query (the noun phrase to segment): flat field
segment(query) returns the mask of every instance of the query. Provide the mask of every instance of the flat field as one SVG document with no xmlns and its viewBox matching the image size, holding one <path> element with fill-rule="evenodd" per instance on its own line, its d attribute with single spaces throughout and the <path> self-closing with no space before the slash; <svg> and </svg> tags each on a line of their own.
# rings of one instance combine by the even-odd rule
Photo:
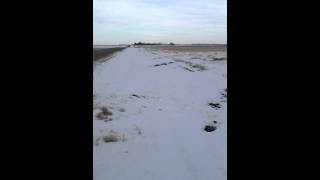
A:
<svg viewBox="0 0 320 180">
<path fill-rule="evenodd" d="M 215 47 L 154 47 L 127 48 L 115 54 L 107 61 L 96 61 L 96 66 L 93 73 L 93 180 L 123 180 L 127 179 L 136 180 L 216 180 L 227 180 L 227 50 Z"/>
</svg>

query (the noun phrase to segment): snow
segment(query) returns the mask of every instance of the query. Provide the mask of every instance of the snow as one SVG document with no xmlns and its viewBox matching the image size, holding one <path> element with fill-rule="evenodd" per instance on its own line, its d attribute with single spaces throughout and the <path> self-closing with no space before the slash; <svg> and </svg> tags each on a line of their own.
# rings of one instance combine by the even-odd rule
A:
<svg viewBox="0 0 320 180">
<path fill-rule="evenodd" d="M 227 103 L 223 99 L 222 95 L 227 87 L 227 61 L 212 61 L 213 57 L 226 57 L 226 52 L 196 52 L 162 51 L 149 48 L 127 48 L 112 58 L 95 66 L 93 86 L 94 98 L 93 125 L 93 172 L 94 180 L 124 180 L 128 179 L 135 180 L 204 180 L 208 179 L 221 180 L 227 180 Z M 112 120 L 106 121 L 97 118 L 100 108 L 106 106 L 112 113 Z M 103 137 L 111 133 L 118 137 L 119 142 L 104 142 Z M 214 125 L 218 128 L 212 132 L 207 132 L 203 130 L 206 125 Z M 207 105 L 211 103 L 219 103 L 222 107 L 218 110 Z M 205 66 L 205 70 L 198 69 L 194 64 Z M 166 62 L 168 65 L 158 65 Z"/>
</svg>

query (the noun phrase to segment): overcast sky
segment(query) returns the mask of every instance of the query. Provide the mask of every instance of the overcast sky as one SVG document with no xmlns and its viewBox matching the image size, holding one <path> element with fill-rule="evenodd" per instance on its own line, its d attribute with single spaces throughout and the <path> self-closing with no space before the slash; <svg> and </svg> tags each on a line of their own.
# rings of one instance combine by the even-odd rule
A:
<svg viewBox="0 0 320 180">
<path fill-rule="evenodd" d="M 138 42 L 158 42 L 167 43 L 171 42 L 178 43 L 227 43 L 227 0 L 93 0 L 93 44 L 124 44 Z"/>
</svg>

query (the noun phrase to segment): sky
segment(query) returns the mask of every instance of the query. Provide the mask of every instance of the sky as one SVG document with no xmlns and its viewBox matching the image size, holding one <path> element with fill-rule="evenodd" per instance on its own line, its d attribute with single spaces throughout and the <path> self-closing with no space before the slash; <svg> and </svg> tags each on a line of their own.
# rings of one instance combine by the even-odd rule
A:
<svg viewBox="0 0 320 180">
<path fill-rule="evenodd" d="M 118 44 L 131 44 L 135 42 L 142 42 L 157 43 L 155 42 L 167 43 L 171 42 L 179 44 L 202 43 L 211 43 L 222 44 L 227 43 L 227 0 L 93 0 L 93 44 L 113 45 Z"/>
</svg>

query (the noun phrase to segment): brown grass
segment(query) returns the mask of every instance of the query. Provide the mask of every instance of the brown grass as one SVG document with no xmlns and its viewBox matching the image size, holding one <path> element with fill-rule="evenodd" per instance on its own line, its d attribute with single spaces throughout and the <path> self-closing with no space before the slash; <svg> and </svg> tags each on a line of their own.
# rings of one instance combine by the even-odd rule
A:
<svg viewBox="0 0 320 180">
<path fill-rule="evenodd" d="M 195 64 L 193 65 L 192 66 L 192 67 L 198 69 L 199 71 L 203 71 L 208 69 L 204 66 L 199 64 Z"/>
<path fill-rule="evenodd" d="M 108 110 L 108 108 L 104 106 L 101 108 L 101 112 L 98 113 L 96 117 L 101 120 L 109 119 L 109 118 L 112 114 L 112 112 Z"/>
<path fill-rule="evenodd" d="M 125 140 L 126 140 L 124 135 L 122 135 L 122 138 L 120 134 L 115 131 L 111 130 L 108 134 L 102 137 L 102 140 L 106 143 L 114 142 L 118 142 L 118 141 L 122 140 L 123 143 Z"/>
<path fill-rule="evenodd" d="M 115 48 L 99 49 L 93 49 L 93 61 L 95 61 L 102 58 L 110 56 L 114 53 L 122 50 L 126 48 L 118 47 L 120 48 Z"/>
<path fill-rule="evenodd" d="M 109 135 L 103 136 L 103 141 L 106 143 L 112 142 L 116 142 L 119 141 L 118 135 L 117 137 L 115 134 L 111 134 Z"/>
</svg>

